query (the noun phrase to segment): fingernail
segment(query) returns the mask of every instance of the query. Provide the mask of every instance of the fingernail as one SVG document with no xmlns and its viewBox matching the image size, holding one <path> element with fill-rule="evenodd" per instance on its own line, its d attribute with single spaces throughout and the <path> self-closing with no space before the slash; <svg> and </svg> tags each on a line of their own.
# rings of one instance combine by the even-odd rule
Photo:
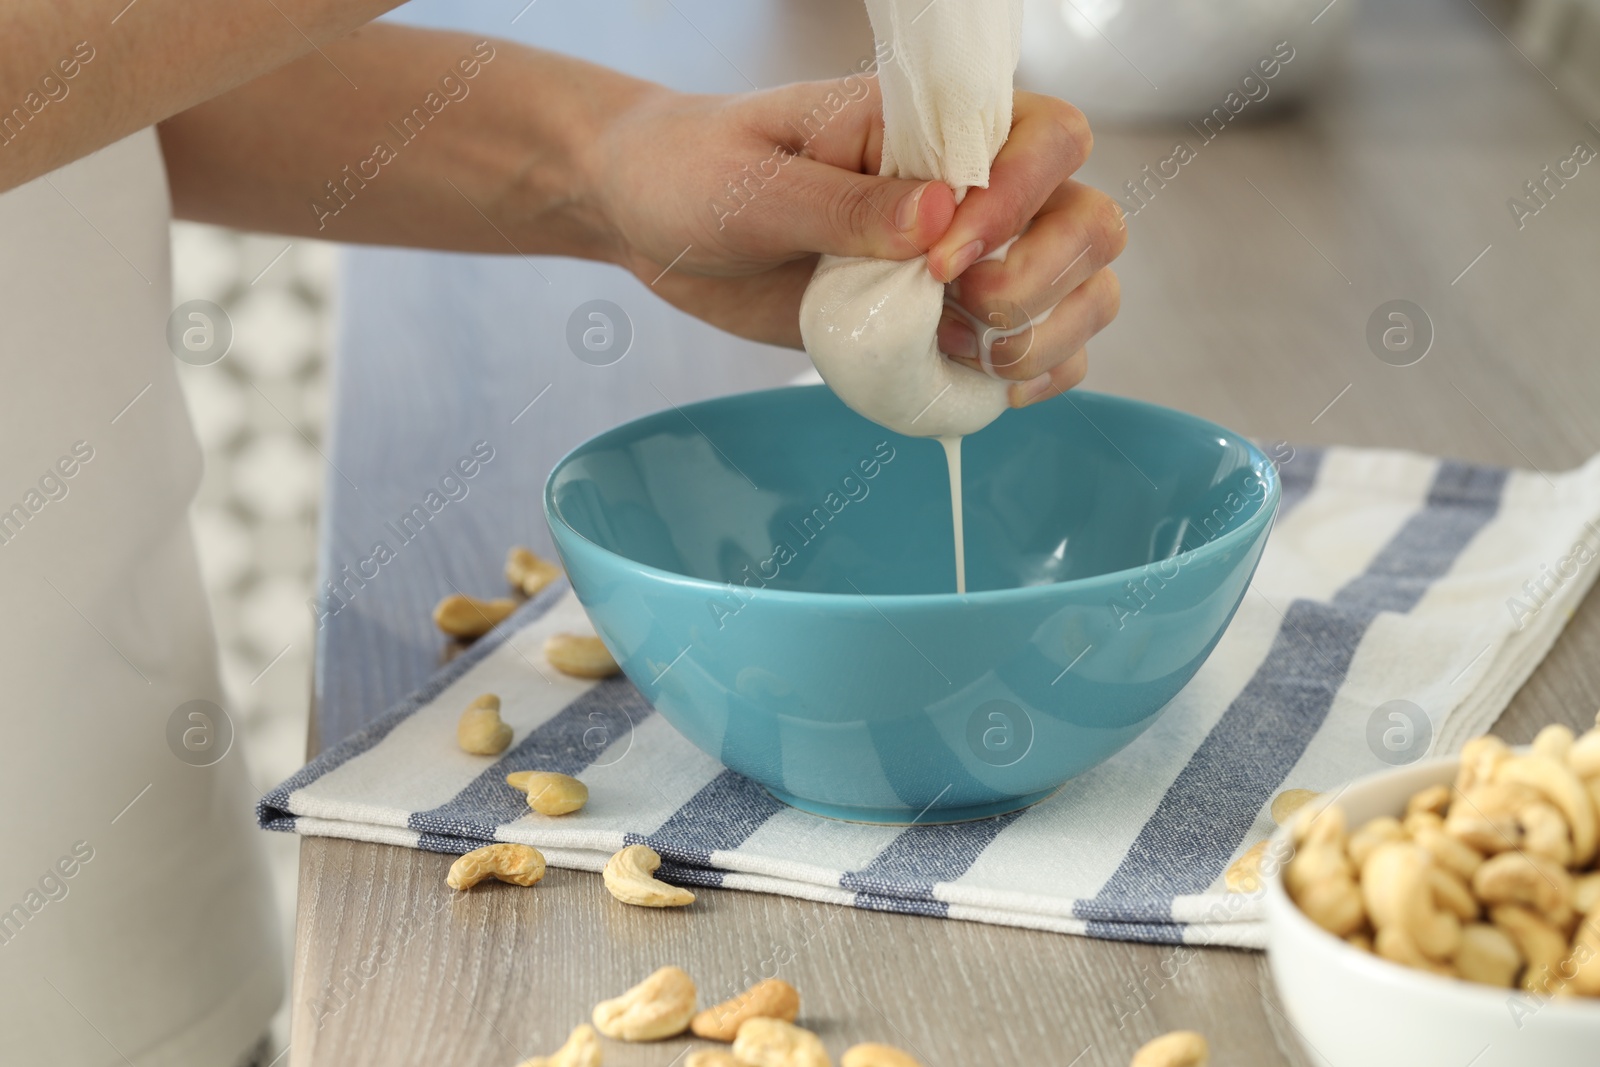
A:
<svg viewBox="0 0 1600 1067">
<path fill-rule="evenodd" d="M 948 356 L 976 360 L 978 356 L 978 344 L 975 332 L 967 323 L 955 318 L 947 317 L 941 323 L 938 330 L 938 340 L 941 351 Z"/>
<path fill-rule="evenodd" d="M 921 198 L 932 181 L 924 183 L 908 194 L 902 199 L 897 209 L 896 218 L 896 226 L 903 233 L 909 233 L 915 229 Z"/>
<path fill-rule="evenodd" d="M 953 255 L 949 261 L 946 274 L 948 279 L 955 279 L 978 259 L 982 254 L 984 246 L 982 240 L 975 240 L 962 247 Z"/>
<path fill-rule="evenodd" d="M 1054 389 L 1049 373 L 1046 373 L 1012 387 L 1011 405 L 1018 408 L 1026 406 L 1041 399 Z"/>
</svg>

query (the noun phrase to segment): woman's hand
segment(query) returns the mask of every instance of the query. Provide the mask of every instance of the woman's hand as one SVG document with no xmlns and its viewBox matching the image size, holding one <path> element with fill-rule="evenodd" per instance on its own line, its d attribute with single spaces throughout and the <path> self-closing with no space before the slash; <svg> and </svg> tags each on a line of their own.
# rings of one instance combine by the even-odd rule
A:
<svg viewBox="0 0 1600 1067">
<path fill-rule="evenodd" d="M 993 163 L 989 188 L 971 190 L 960 205 L 943 183 L 878 177 L 883 119 L 875 80 L 852 76 L 837 81 L 808 83 L 734 97 L 700 97 L 655 90 L 639 94 L 595 139 L 586 156 L 594 206 L 609 228 L 610 255 L 678 307 L 742 337 L 799 347 L 798 306 L 819 252 L 902 260 L 923 256 L 936 279 L 956 282 L 950 293 L 986 330 L 947 310 L 939 331 L 940 348 L 953 357 L 979 367 L 980 332 L 990 333 L 992 369 L 1012 381 L 1011 404 L 1021 406 L 1076 385 L 1087 373 L 1085 342 L 1113 319 L 1119 304 L 1118 282 L 1106 265 L 1123 249 L 1127 232 L 1114 200 L 1069 178 L 1085 161 L 1093 141 L 1081 112 L 1059 100 L 1018 92 L 1010 137 Z M 977 260 L 1026 228 L 1001 262 Z M 995 339 L 993 333 L 1021 328 L 1013 338 Z"/>
</svg>

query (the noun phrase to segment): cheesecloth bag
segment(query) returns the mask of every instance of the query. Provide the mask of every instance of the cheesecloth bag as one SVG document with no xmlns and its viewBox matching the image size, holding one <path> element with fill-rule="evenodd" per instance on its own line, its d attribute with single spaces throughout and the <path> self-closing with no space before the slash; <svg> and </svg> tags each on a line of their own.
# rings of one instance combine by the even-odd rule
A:
<svg viewBox="0 0 1600 1067">
<path fill-rule="evenodd" d="M 944 302 L 944 287 L 929 274 L 923 257 L 902 261 L 823 256 L 802 301 L 800 323 L 806 349 L 825 382 L 856 412 L 897 432 L 912 436 L 958 437 L 981 429 L 1006 409 L 1008 383 L 947 359 L 939 352 L 935 336 Z M 953 187 L 959 200 L 971 186 L 987 187 L 990 165 L 1009 133 L 1012 114 L 1012 77 L 1020 52 L 1021 0 L 865 0 L 882 60 L 878 72 L 884 115 L 884 140 L 880 173 L 884 176 L 941 180 Z"/>
</svg>

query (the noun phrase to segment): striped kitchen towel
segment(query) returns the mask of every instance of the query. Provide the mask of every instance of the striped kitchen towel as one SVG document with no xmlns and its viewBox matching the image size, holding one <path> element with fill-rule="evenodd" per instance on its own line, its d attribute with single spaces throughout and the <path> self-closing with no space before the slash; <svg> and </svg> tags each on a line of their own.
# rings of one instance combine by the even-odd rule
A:
<svg viewBox="0 0 1600 1067">
<path fill-rule="evenodd" d="M 1207 662 L 1155 725 L 1116 756 L 1027 811 L 965 824 L 886 827 L 828 821 L 787 808 L 680 737 L 625 679 L 591 682 L 560 676 L 541 659 L 545 637 L 589 625 L 565 582 L 551 587 L 367 729 L 330 749 L 261 800 L 259 821 L 267 828 L 458 853 L 494 840 L 537 845 L 554 866 L 598 870 L 620 846 L 646 841 L 668 860 L 661 873 L 670 881 L 778 893 L 847 905 L 1132 940 L 1260 947 L 1264 938 L 1259 896 L 1225 893 L 1220 878 L 1231 860 L 1271 830 L 1267 805 L 1285 787 L 1331 790 L 1358 776 L 1432 753 L 1449 753 L 1488 728 L 1549 648 L 1595 576 L 1600 540 L 1600 458 L 1560 476 L 1457 463 L 1392 450 L 1276 448 L 1285 492 L 1275 530 L 1237 616 Z M 538 768 L 576 774 L 590 786 L 590 804 L 578 815 L 554 819 L 532 813 L 503 779 L 508 771 Z M 460 752 L 453 738 L 460 709 L 485 690 L 500 693 L 515 742 L 493 763 Z"/>
</svg>

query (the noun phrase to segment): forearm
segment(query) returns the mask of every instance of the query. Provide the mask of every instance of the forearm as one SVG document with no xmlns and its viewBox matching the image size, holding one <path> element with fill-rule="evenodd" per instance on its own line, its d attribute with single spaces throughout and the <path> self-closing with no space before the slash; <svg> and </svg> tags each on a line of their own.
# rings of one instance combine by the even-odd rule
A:
<svg viewBox="0 0 1600 1067">
<path fill-rule="evenodd" d="M 396 0 L 138 0 L 6 0 L 0 7 L 0 193 L 222 93 L 344 34 L 398 4 Z"/>
<path fill-rule="evenodd" d="M 312 54 L 162 124 L 161 133 L 178 215 L 253 229 L 347 241 L 487 252 L 612 257 L 611 236 L 593 200 L 586 150 L 609 117 L 657 88 L 601 67 L 499 40 L 380 24 L 359 30 L 324 48 L 328 59 Z M 361 87 L 353 92 L 344 75 Z"/>
</svg>

